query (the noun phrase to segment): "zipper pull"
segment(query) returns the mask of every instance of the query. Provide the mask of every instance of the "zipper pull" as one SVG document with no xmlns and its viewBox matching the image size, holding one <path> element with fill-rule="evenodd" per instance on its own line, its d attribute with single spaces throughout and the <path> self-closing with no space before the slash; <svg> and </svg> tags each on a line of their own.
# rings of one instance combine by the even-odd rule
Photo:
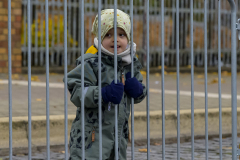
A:
<svg viewBox="0 0 240 160">
<path fill-rule="evenodd" d="M 108 111 L 111 111 L 111 102 L 109 102 L 108 105 Z"/>
<path fill-rule="evenodd" d="M 95 130 L 93 130 L 92 133 L 92 142 L 96 141 L 95 140 Z"/>
<path fill-rule="evenodd" d="M 124 72 L 122 72 L 122 81 L 123 85 L 125 85 Z"/>
</svg>

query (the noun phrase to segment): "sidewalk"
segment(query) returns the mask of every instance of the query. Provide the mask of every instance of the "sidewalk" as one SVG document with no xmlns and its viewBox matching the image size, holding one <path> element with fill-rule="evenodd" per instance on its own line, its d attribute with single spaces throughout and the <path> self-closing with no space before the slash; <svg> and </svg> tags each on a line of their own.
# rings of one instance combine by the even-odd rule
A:
<svg viewBox="0 0 240 160">
<path fill-rule="evenodd" d="M 33 124 L 37 125 L 32 128 L 34 133 L 38 134 L 37 128 L 44 129 L 46 112 L 46 91 L 45 84 L 46 78 L 44 74 L 39 75 L 32 75 L 31 100 L 31 107 Z M 27 127 L 28 105 L 28 96 L 27 75 L 13 75 L 12 98 L 12 110 L 13 120 L 19 121 L 24 121 L 25 131 Z M 161 134 L 161 115 L 162 105 L 161 82 L 161 75 L 157 74 L 150 74 L 149 84 L 150 86 L 149 90 L 150 92 L 150 120 L 152 138 L 158 138 Z M 64 92 L 62 79 L 64 75 L 60 74 L 50 74 L 50 115 L 54 117 L 53 122 L 57 119 L 64 128 Z M 171 124 L 176 125 L 176 114 L 177 104 L 176 97 L 177 99 L 176 90 L 176 73 L 170 73 L 165 74 L 165 99 L 166 121 L 165 123 L 170 125 L 174 128 Z M 181 124 L 190 129 L 191 117 L 190 115 L 191 111 L 191 74 L 180 74 L 180 98 L 181 120 Z M 195 74 L 194 79 L 194 96 L 195 122 L 197 122 L 198 114 L 200 115 L 198 120 L 201 123 L 200 128 L 204 128 L 205 97 L 204 88 L 204 74 Z M 215 129 L 218 125 L 218 107 L 219 109 L 217 74 L 213 73 L 208 74 L 208 105 L 210 118 L 209 119 L 209 123 L 216 123 Z M 8 135 L 8 127 L 7 123 L 9 114 L 8 105 L 8 93 L 7 74 L 0 74 L 0 123 L 5 120 L 5 131 L 1 130 L 0 135 L 4 134 Z M 222 108 L 224 108 L 225 115 L 231 116 L 231 74 L 224 72 L 222 76 Z M 137 133 L 138 128 L 143 130 L 146 126 L 146 98 L 143 102 L 134 106 L 135 124 L 135 138 L 141 138 L 145 137 L 145 133 Z M 70 95 L 68 93 L 68 103 L 69 125 L 70 126 L 76 112 L 76 108 L 69 100 Z M 181 133 L 185 136 L 189 135 L 186 131 L 181 129 Z M 237 83 L 240 83 L 240 74 L 237 74 Z M 41 122 L 41 127 L 35 127 L 39 125 L 38 122 Z M 153 129 L 155 125 L 160 126 L 156 129 Z M 213 134 L 217 134 L 218 130 L 212 132 Z M 237 88 L 238 95 L 240 95 L 240 90 Z M 238 105 L 240 101 L 240 96 L 238 96 Z M 166 125 L 166 133 L 169 127 Z M 146 84 L 146 75 L 145 77 L 144 82 Z M 139 123 L 135 121 L 140 120 Z M 230 127 L 232 125 L 226 124 Z M 141 128 L 142 124 L 145 126 Z M 42 137 L 45 141 L 45 137 Z"/>
</svg>

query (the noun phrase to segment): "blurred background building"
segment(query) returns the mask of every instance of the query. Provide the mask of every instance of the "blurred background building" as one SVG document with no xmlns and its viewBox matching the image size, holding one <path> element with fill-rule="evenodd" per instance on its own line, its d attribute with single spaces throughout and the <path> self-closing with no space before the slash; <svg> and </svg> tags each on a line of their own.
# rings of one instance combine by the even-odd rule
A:
<svg viewBox="0 0 240 160">
<path fill-rule="evenodd" d="M 67 21 L 68 27 L 68 63 L 69 67 L 74 67 L 76 58 L 81 55 L 80 42 L 80 28 L 84 26 L 85 32 L 84 38 L 85 52 L 93 43 L 93 36 L 91 32 L 92 24 L 97 13 L 97 0 L 85 0 L 85 18 L 84 25 L 80 23 L 80 5 L 79 0 L 68 0 L 68 17 Z M 27 0 L 12 0 L 12 49 L 13 73 L 20 73 L 25 70 L 28 64 L 27 55 L 28 40 L 27 35 Z M 64 39 L 63 28 L 63 19 L 63 0 L 49 0 L 49 50 L 50 68 L 60 68 L 63 66 L 64 48 L 63 43 Z M 32 67 L 39 67 L 43 68 L 45 64 L 45 0 L 31 0 L 31 4 L 32 8 L 31 13 L 31 43 Z M 165 51 L 165 66 L 170 67 L 175 67 L 176 62 L 176 0 L 165 0 L 165 8 L 164 31 L 165 35 L 164 39 Z M 161 1 L 155 0 L 150 0 L 150 56 L 150 67 L 156 67 L 161 66 L 161 48 L 162 44 L 161 39 L 161 26 L 162 22 L 161 15 Z M 146 63 L 146 13 L 145 0 L 134 0 L 133 21 L 133 29 L 134 41 L 137 45 L 137 55 L 145 67 Z M 204 63 L 204 0 L 195 0 L 194 3 L 194 56 L 194 63 L 196 67 L 203 67 Z M 180 7 L 180 66 L 190 66 L 190 0 L 180 0 Z M 208 66 L 217 67 L 218 39 L 218 20 L 217 15 L 218 9 L 216 0 L 209 0 L 208 21 L 208 27 L 207 31 L 208 41 Z M 221 34 L 222 40 L 221 44 L 222 50 L 221 56 L 222 62 L 221 66 L 230 67 L 231 52 L 231 28 L 230 7 L 228 1 L 222 1 Z M 7 46 L 7 0 L 0 1 L 0 73 L 7 72 L 7 61 L 8 57 Z M 118 0 L 118 8 L 129 14 L 130 14 L 130 0 Z M 102 9 L 114 8 L 114 0 L 102 0 Z M 240 65 L 239 47 L 238 48 L 238 57 L 237 61 Z M 236 1 L 237 5 L 240 6 L 240 2 Z M 239 11 L 237 17 L 240 17 Z"/>
</svg>

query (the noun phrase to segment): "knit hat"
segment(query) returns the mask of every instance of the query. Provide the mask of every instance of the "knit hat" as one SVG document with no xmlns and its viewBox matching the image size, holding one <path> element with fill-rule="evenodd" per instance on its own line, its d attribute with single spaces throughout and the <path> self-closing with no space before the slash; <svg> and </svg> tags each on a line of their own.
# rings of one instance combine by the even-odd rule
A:
<svg viewBox="0 0 240 160">
<path fill-rule="evenodd" d="M 114 27 L 114 9 L 106 9 L 101 11 L 101 41 L 102 41 L 108 31 Z M 131 25 L 130 16 L 122 11 L 118 9 L 117 10 L 117 27 L 122 28 L 126 33 L 128 40 L 129 42 L 130 40 L 130 35 Z M 97 14 L 93 23 L 92 29 L 92 33 L 98 38 L 98 16 Z"/>
</svg>

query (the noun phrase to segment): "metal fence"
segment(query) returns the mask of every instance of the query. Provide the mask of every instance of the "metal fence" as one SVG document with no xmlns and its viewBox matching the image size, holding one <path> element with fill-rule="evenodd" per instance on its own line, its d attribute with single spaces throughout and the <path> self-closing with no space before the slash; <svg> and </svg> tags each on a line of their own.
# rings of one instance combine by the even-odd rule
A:
<svg viewBox="0 0 240 160">
<path fill-rule="evenodd" d="M 201 35 L 204 39 L 203 49 L 201 55 L 204 60 L 205 80 L 205 115 L 206 159 L 208 159 L 208 130 L 207 93 L 207 70 L 211 53 L 217 54 L 218 70 L 219 79 L 221 79 L 221 62 L 224 58 L 221 55 L 223 51 L 226 51 L 229 58 L 231 57 L 232 81 L 232 133 L 232 159 L 237 160 L 237 106 L 236 77 L 237 59 L 236 48 L 237 44 L 236 33 L 236 5 L 233 0 L 223 1 L 209 1 L 211 5 L 214 4 L 218 14 L 214 20 L 218 19 L 218 24 L 214 31 L 218 35 L 215 41 L 217 41 L 215 45 L 217 53 L 211 52 L 211 48 L 209 44 L 211 40 L 208 28 L 212 19 L 210 15 L 212 10 L 208 10 L 208 1 L 200 1 L 204 9 L 203 14 L 201 10 L 197 10 L 202 17 L 204 30 Z M 38 62 L 38 56 L 40 56 L 40 61 L 36 65 L 45 64 L 46 68 L 46 106 L 47 128 L 47 159 L 50 159 L 49 122 L 49 64 L 55 63 L 55 54 L 49 54 L 55 49 L 48 44 L 56 45 L 50 39 L 51 32 L 49 26 L 52 15 L 45 17 L 45 47 L 39 47 L 36 42 L 33 46 L 34 39 L 38 42 L 36 37 L 32 37 L 30 28 L 33 23 L 31 21 L 31 15 L 36 18 L 38 14 L 32 14 L 33 8 L 39 5 L 41 9 L 45 6 L 45 15 L 49 15 L 49 5 L 53 5 L 54 1 L 50 2 L 47 0 L 44 2 L 27 0 L 23 2 L 23 7 L 27 4 L 27 10 L 24 9 L 25 20 L 27 17 L 27 27 L 24 27 L 28 34 L 24 37 L 28 39 L 23 48 L 25 59 L 24 63 L 28 65 L 28 122 L 29 132 L 28 137 L 29 141 L 28 145 L 29 157 L 31 160 L 31 69 L 32 60 Z M 65 79 L 67 79 L 67 65 L 73 63 L 71 60 L 74 60 L 76 55 L 85 51 L 86 47 L 84 43 L 88 33 L 84 29 L 85 24 L 84 19 L 88 12 L 84 11 L 84 7 L 91 5 L 82 1 L 78 3 L 74 2 L 68 2 L 65 0 L 61 4 L 58 0 L 59 8 L 62 8 L 63 16 L 63 39 L 62 46 L 58 48 L 59 53 L 56 57 L 62 57 L 64 67 Z M 176 56 L 177 86 L 177 138 L 177 159 L 180 159 L 180 119 L 179 115 L 180 111 L 179 104 L 179 68 L 182 54 L 180 54 L 181 48 L 184 42 L 180 42 L 180 37 L 182 30 L 181 25 L 185 25 L 181 21 L 181 16 L 185 15 L 179 13 L 185 11 L 189 14 L 188 21 L 184 21 L 188 27 L 189 37 L 189 56 L 191 68 L 191 143 L 192 159 L 194 159 L 194 86 L 194 65 L 196 62 L 196 55 L 198 55 L 198 51 L 194 46 L 196 38 L 194 32 L 194 18 L 197 14 L 194 10 L 194 5 L 193 0 L 187 1 L 188 7 L 181 10 L 179 0 L 176 0 L 176 4 L 172 3 L 174 9 L 170 8 L 176 12 L 175 22 L 172 29 L 177 37 L 171 40 L 172 44 L 176 44 L 175 50 L 173 46 L 172 50 Z M 150 33 L 147 31 L 145 36 L 146 42 L 146 50 L 147 86 L 147 102 L 146 106 L 147 112 L 147 159 L 150 159 L 150 150 L 149 97 L 149 78 L 150 56 L 151 49 L 150 40 Z M 153 10 L 162 16 L 154 17 L 159 19 L 161 26 L 160 30 L 161 34 L 161 53 L 165 53 L 171 47 L 166 45 L 166 34 L 168 34 L 164 28 L 167 28 L 168 20 L 166 14 L 169 8 L 165 8 L 166 1 L 162 0 L 157 9 Z M 11 59 L 11 31 L 8 36 L 9 91 L 9 156 L 12 160 L 12 94 Z M 164 77 L 164 66 L 161 70 L 162 76 L 162 129 L 162 159 L 165 159 L 165 130 Z M 71 27 L 70 19 L 75 17 L 70 13 L 71 9 L 67 10 L 67 7 L 72 7 L 77 5 L 79 9 L 79 25 L 80 23 L 79 37 L 74 37 L 77 33 Z M 231 35 L 228 35 L 231 40 L 231 50 L 225 47 L 228 41 L 227 37 L 221 35 L 226 31 L 222 30 L 222 24 L 226 24 L 221 22 L 224 18 L 223 14 L 227 14 L 226 18 L 232 23 L 226 23 L 228 30 L 231 25 Z M 65 81 L 65 158 L 68 159 L 67 124 L 68 115 L 67 112 L 67 81 Z M 146 31 L 150 30 L 151 19 L 150 14 L 150 5 L 152 1 L 146 0 L 146 5 L 141 9 L 146 11 Z M 136 11 L 132 0 L 131 3 L 127 4 L 125 8 L 129 10 L 131 17 L 134 17 L 132 22 L 131 20 L 132 30 L 135 31 L 134 18 L 139 19 L 132 14 Z M 134 151 L 134 107 L 132 98 L 131 113 L 131 118 L 132 132 L 131 136 L 132 146 L 132 151 Z M 219 151 L 220 149 L 219 159 L 222 159 L 222 131 L 219 127 Z M 122 6 L 117 4 L 117 0 L 114 0 L 114 7 L 106 5 L 106 8 L 115 8 L 114 16 L 116 19 L 116 9 Z M 115 62 L 115 83 L 117 80 L 117 55 L 115 46 L 115 52 L 114 56 Z M 221 12 L 222 2 L 226 8 L 230 3 L 231 11 L 231 15 L 225 10 Z M 81 87 L 82 89 L 81 106 L 84 106 L 84 85 L 82 82 Z M 101 95 L 99 94 L 99 121 L 101 123 Z M 221 98 L 219 98 L 219 122 L 221 127 Z M 94 6 L 99 15 L 102 7 L 100 2 Z M 117 106 L 115 106 L 115 132 L 117 132 L 117 124 Z M 162 65 L 169 54 L 161 54 L 161 63 Z M 118 150 L 117 135 L 116 133 L 115 156 L 118 157 Z M 102 143 L 99 144 L 99 159 L 102 159 Z M 8 16 L 8 30 L 11 30 L 11 16 Z M 74 31 L 73 42 L 66 41 Z M 81 118 L 84 119 L 84 107 L 81 107 Z M 218 81 L 219 85 L 219 97 L 221 97 L 221 81 Z M 84 81 L 84 67 L 82 67 L 81 74 L 83 75 L 81 80 Z M 82 143 L 84 141 L 84 127 L 82 127 Z M 79 39 L 77 46 L 73 47 L 70 44 L 74 46 L 75 39 Z M 11 5 L 8 6 L 8 15 L 11 15 Z M 99 91 L 101 94 L 101 82 L 102 81 L 98 81 Z M 101 64 L 101 52 L 98 53 L 99 63 Z M 101 79 L 101 65 L 100 65 L 98 75 Z M 84 61 L 84 53 L 81 59 L 82 65 Z M 102 124 L 99 123 L 99 130 L 101 131 Z M 135 41 L 132 31 L 131 38 Z M 102 142 L 101 135 L 99 134 L 100 142 Z M 134 159 L 134 152 L 132 152 L 132 159 Z M 84 149 L 81 156 L 84 158 Z M 39 24 L 44 24 L 42 19 Z M 58 36 L 57 41 L 62 41 Z M 82 119 L 82 126 L 84 126 L 84 121 Z M 73 19 L 73 24 L 77 21 Z M 76 23 L 72 26 L 76 28 Z M 99 22 L 102 20 L 99 16 Z M 60 32 L 56 35 L 60 36 Z M 43 39 L 42 35 L 39 39 Z M 71 10 L 76 10 L 76 7 Z M 42 32 L 44 27 L 41 27 Z M 44 40 L 41 40 L 42 45 Z M 84 143 L 81 145 L 84 148 Z M 9 4 L 12 2 L 8 0 Z M 116 27 L 116 20 L 114 24 Z M 100 34 L 100 27 L 98 31 Z"/>
<path fill-rule="evenodd" d="M 64 13 L 62 0 L 50 0 L 48 8 L 49 12 L 48 16 L 49 20 L 49 36 L 50 66 L 63 66 L 64 53 L 63 40 L 63 17 Z M 41 66 L 45 65 L 46 48 L 45 35 L 45 10 L 46 8 L 44 0 L 31 0 L 31 25 L 30 25 L 32 42 L 31 40 L 32 66 Z M 67 5 L 68 20 L 67 22 L 68 28 L 67 32 L 68 56 L 68 65 L 75 65 L 75 59 L 81 55 L 80 36 L 80 29 L 81 29 L 79 4 L 77 0 L 68 0 Z M 165 0 L 164 21 L 165 34 L 164 39 L 164 64 L 167 66 L 176 66 L 176 25 L 176 0 Z M 162 52 L 161 45 L 161 7 L 160 1 L 154 0 L 150 0 L 149 5 L 150 59 L 150 66 L 156 67 L 162 65 L 161 56 Z M 190 0 L 182 0 L 179 4 L 179 25 L 180 31 L 179 38 L 180 66 L 186 66 L 191 65 L 190 54 L 190 14 L 191 12 L 189 8 L 190 4 Z M 146 66 L 146 25 L 142 25 L 146 23 L 146 5 L 144 0 L 134 0 L 133 18 L 134 24 L 133 28 L 135 32 L 133 36 L 137 45 L 137 54 L 143 65 Z M 194 37 L 199 37 L 195 39 L 193 44 L 195 52 L 194 59 L 194 66 L 204 67 L 204 39 L 201 38 L 204 33 L 204 0 L 195 0 L 193 6 L 193 19 Z M 218 23 L 217 19 L 218 13 L 218 1 L 214 0 L 209 0 L 208 5 L 207 20 L 208 52 L 208 66 L 217 66 L 218 62 L 218 32 L 217 34 Z M 221 5 L 221 44 L 222 48 L 221 57 L 221 66 L 230 67 L 231 61 L 231 17 L 230 6 L 227 1 L 223 1 Z M 84 30 L 85 34 L 84 41 L 84 52 L 92 45 L 94 36 L 91 33 L 92 22 L 98 10 L 97 5 L 94 0 L 85 0 L 84 11 L 85 9 L 84 22 Z M 27 46 L 28 42 L 27 33 L 27 0 L 22 0 L 22 33 L 21 37 L 22 47 L 22 65 L 27 67 Z M 117 7 L 127 13 L 130 13 L 130 0 L 120 0 Z M 100 9 L 114 8 L 114 4 L 112 0 L 110 1 L 104 0 Z M 240 48 L 238 47 L 237 63 L 240 64 Z M 237 0 L 235 5 L 239 6 L 240 4 Z M 240 16 L 240 10 L 236 13 Z"/>
</svg>

